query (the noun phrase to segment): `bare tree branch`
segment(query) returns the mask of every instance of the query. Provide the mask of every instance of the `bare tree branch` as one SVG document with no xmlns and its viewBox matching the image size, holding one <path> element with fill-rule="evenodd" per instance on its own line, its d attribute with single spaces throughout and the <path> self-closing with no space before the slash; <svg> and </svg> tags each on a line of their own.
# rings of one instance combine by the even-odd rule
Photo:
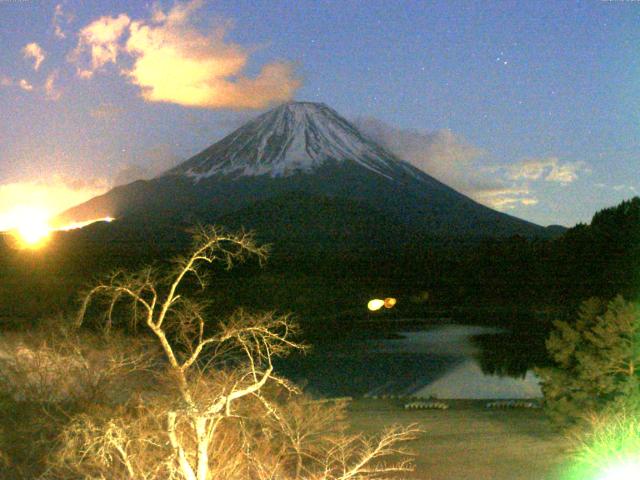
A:
<svg viewBox="0 0 640 480">
<path fill-rule="evenodd" d="M 109 335 L 122 307 L 130 308 L 131 324 L 145 326 L 161 349 L 165 369 L 157 378 L 157 389 L 144 392 L 115 411 L 112 418 L 94 420 L 90 415 L 80 416 L 62 433 L 60 458 L 52 464 L 51 473 L 61 478 L 72 471 L 84 478 L 112 478 L 185 480 L 240 479 L 302 479 L 345 480 L 371 478 L 410 470 L 406 452 L 396 445 L 413 439 L 417 431 L 414 427 L 390 429 L 376 441 L 344 436 L 334 424 L 341 416 L 345 404 L 331 406 L 316 402 L 294 402 L 291 397 L 300 393 L 294 385 L 274 373 L 274 359 L 305 347 L 294 339 L 300 330 L 289 316 L 271 312 L 255 314 L 240 309 L 213 328 L 206 328 L 207 304 L 189 296 L 184 282 L 190 275 L 202 289 L 208 281 L 204 267 L 217 263 L 227 269 L 251 256 L 263 262 L 268 249 L 256 245 L 252 233 L 231 234 L 219 228 L 204 226 L 195 230 L 193 247 L 189 254 L 174 261 L 172 270 L 164 276 L 149 267 L 137 273 L 117 272 L 85 293 L 77 319 L 77 325 L 83 324 L 93 300 L 105 300 L 104 329 Z M 379 461 L 391 456 L 402 458 L 396 463 L 387 465 Z M 124 368 L 129 364 L 122 358 L 119 365 Z"/>
</svg>

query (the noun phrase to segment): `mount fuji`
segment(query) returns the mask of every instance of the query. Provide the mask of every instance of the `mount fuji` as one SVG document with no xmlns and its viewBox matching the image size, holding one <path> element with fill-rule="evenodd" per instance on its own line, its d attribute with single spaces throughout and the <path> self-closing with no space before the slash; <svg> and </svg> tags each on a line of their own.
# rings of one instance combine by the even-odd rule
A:
<svg viewBox="0 0 640 480">
<path fill-rule="evenodd" d="M 530 237 L 546 237 L 554 235 L 548 229 L 483 206 L 395 156 L 368 138 L 332 109 L 322 103 L 290 102 L 264 113 L 178 166 L 151 180 L 134 182 L 114 189 L 66 211 L 57 220 L 61 223 L 78 222 L 109 216 L 130 223 L 180 225 L 197 222 L 219 223 L 233 227 L 242 226 L 254 229 L 270 241 L 283 239 L 308 245 L 320 241 L 336 242 L 345 245 L 384 245 L 406 241 L 417 236 L 455 238 L 505 237 L 515 235 Z"/>
</svg>

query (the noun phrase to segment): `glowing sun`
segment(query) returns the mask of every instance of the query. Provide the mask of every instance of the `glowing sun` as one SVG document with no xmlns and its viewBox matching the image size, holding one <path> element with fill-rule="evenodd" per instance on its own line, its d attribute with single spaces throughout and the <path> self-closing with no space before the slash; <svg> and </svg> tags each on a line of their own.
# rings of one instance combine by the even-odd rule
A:
<svg viewBox="0 0 640 480">
<path fill-rule="evenodd" d="M 44 243 L 51 233 L 49 227 L 45 222 L 35 221 L 29 221 L 17 227 L 16 232 L 18 235 L 21 242 L 26 246 L 34 248 Z"/>
<path fill-rule="evenodd" d="M 47 242 L 52 230 L 48 222 L 49 215 L 44 210 L 33 208 L 23 208 L 14 215 L 11 231 L 21 247 L 26 248 L 38 248 L 42 246 Z"/>
</svg>

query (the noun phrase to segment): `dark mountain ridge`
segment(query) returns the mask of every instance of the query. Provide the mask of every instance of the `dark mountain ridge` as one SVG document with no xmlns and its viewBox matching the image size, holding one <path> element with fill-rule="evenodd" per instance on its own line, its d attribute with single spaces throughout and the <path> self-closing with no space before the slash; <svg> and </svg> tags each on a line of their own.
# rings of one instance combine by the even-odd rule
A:
<svg viewBox="0 0 640 480">
<path fill-rule="evenodd" d="M 372 243 L 386 242 L 391 223 L 403 231 L 430 237 L 505 237 L 515 235 L 530 237 L 547 237 L 558 233 L 481 205 L 393 155 L 367 138 L 334 111 L 323 104 L 292 101 L 258 117 L 198 154 L 157 178 L 121 186 L 65 212 L 57 220 L 62 223 L 110 216 L 131 221 L 137 218 L 165 225 L 201 222 L 219 223 L 238 214 L 247 228 L 265 227 L 264 218 L 276 218 L 286 200 L 299 203 L 288 208 L 297 213 L 280 235 L 291 235 L 293 231 L 304 227 L 302 238 L 314 239 L 314 219 L 317 215 L 313 201 L 303 201 L 303 197 L 334 199 L 333 215 L 337 222 L 342 218 L 371 218 L 366 224 L 369 231 L 365 236 L 353 229 L 345 229 L 341 241 L 347 246 L 354 235 L 369 238 Z M 327 229 L 323 227 L 316 232 L 320 240 Z M 372 220 L 378 217 L 386 218 L 385 222 Z"/>
</svg>

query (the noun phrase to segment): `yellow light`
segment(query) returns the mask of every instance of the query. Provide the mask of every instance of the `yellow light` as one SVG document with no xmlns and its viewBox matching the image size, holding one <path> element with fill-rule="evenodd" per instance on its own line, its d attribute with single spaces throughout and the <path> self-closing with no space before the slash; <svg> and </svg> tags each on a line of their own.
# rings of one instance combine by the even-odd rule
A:
<svg viewBox="0 0 640 480">
<path fill-rule="evenodd" d="M 604 476 L 600 480 L 634 480 L 640 478 L 640 462 L 636 460 L 630 460 L 632 461 L 627 461 L 609 468 L 604 472 Z"/>
<path fill-rule="evenodd" d="M 373 299 L 368 302 L 367 308 L 371 311 L 376 311 L 383 307 L 385 303 L 384 300 L 378 299 Z"/>
<path fill-rule="evenodd" d="M 18 247 L 23 248 L 35 249 L 40 248 L 46 244 L 52 232 L 57 231 L 68 231 L 83 228 L 91 224 L 98 222 L 105 222 L 109 223 L 113 221 L 114 217 L 107 217 L 72 223 L 56 228 L 51 227 L 49 223 L 46 215 L 39 211 L 31 210 L 28 213 L 21 217 L 18 221 L 14 221 L 15 226 L 10 231 L 18 242 Z"/>
<path fill-rule="evenodd" d="M 46 242 L 50 235 L 51 231 L 45 216 L 36 212 L 31 212 L 31 215 L 25 216 L 19 220 L 13 231 L 15 236 L 22 247 L 34 249 L 42 247 Z"/>
<path fill-rule="evenodd" d="M 70 223 L 54 229 L 60 231 L 67 231 L 72 230 L 79 229 L 97 222 L 103 222 L 110 223 L 116 219 L 112 217 L 108 216 L 106 217 L 93 219 L 80 222 L 76 222 Z"/>
<path fill-rule="evenodd" d="M 390 297 L 389 298 L 385 298 L 384 303 L 384 307 L 388 309 L 389 309 L 395 306 L 397 302 L 396 298 Z"/>
<path fill-rule="evenodd" d="M 52 227 L 48 220 L 48 216 L 42 210 L 27 208 L 20 208 L 15 210 L 11 217 L 11 227 L 0 231 L 5 231 L 10 233 L 14 240 L 13 246 L 19 248 L 25 248 L 34 249 L 43 247 L 47 242 L 52 232 L 65 232 L 82 228 L 97 222 L 105 222 L 109 223 L 115 220 L 113 217 L 96 218 L 82 222 L 71 223 L 57 228 Z"/>
</svg>

